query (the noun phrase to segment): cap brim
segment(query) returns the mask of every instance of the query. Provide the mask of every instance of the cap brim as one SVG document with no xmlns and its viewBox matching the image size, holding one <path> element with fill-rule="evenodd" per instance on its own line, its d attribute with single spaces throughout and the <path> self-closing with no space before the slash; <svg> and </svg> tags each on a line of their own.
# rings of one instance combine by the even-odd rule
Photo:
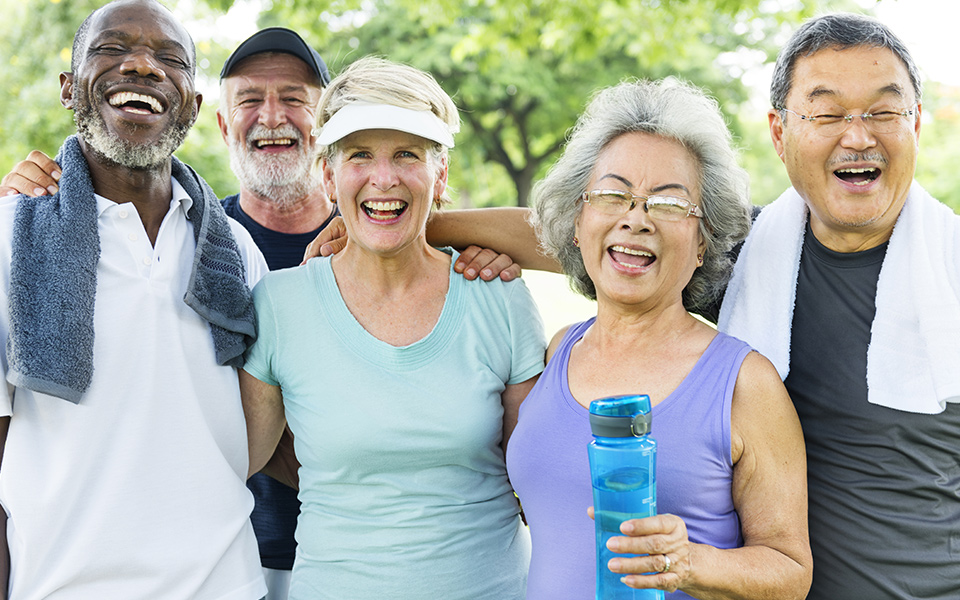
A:
<svg viewBox="0 0 960 600">
<path fill-rule="evenodd" d="M 329 85 L 330 77 L 326 64 L 317 52 L 298 34 L 292 30 L 280 27 L 272 27 L 258 31 L 239 45 L 225 62 L 221 70 L 220 79 L 227 77 L 237 64 L 248 57 L 267 52 L 274 52 L 290 54 L 302 60 L 317 77 L 323 86 Z"/>
<path fill-rule="evenodd" d="M 318 137 L 318 142 L 323 145 L 329 145 L 355 132 L 363 130 L 381 129 L 394 130 L 412 134 L 439 143 L 448 148 L 454 148 L 454 137 L 446 123 L 429 110 L 419 111 L 390 105 L 355 102 L 347 105 L 337 111 L 323 127 Z"/>
</svg>

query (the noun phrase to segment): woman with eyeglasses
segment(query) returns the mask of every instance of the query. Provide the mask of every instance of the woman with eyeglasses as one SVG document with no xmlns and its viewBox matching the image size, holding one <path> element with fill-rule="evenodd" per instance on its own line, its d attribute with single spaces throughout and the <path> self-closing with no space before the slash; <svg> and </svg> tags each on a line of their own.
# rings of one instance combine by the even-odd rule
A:
<svg viewBox="0 0 960 600">
<path fill-rule="evenodd" d="M 716 104 L 690 85 L 669 82 L 626 82 L 598 93 L 579 120 L 564 153 L 535 191 L 535 225 L 544 251 L 559 261 L 576 291 L 597 301 L 597 317 L 562 329 L 548 345 L 546 370 L 520 407 L 519 421 L 507 450 L 508 473 L 523 507 L 533 541 L 527 600 L 580 600 L 594 597 L 595 553 L 594 524 L 586 514 L 593 501 L 586 447 L 591 438 L 587 407 L 593 399 L 624 394 L 648 394 L 653 405 L 652 435 L 657 441 L 657 516 L 624 522 L 612 550 L 642 556 L 611 559 L 609 566 L 629 587 L 666 589 L 668 598 L 803 598 L 811 583 L 812 564 L 808 542 L 804 446 L 798 419 L 774 367 L 743 342 L 720 333 L 688 312 L 715 303 L 730 273 L 729 249 L 746 235 L 749 227 L 746 174 L 737 164 L 730 136 Z"/>
</svg>

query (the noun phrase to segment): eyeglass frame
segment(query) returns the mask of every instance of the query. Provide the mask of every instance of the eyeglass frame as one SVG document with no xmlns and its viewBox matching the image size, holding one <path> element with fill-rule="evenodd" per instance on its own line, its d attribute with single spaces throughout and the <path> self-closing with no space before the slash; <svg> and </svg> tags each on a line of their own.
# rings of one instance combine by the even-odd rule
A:
<svg viewBox="0 0 960 600">
<path fill-rule="evenodd" d="M 809 123 L 815 125 L 818 119 L 830 116 L 835 116 L 846 122 L 842 130 L 834 134 L 820 134 L 829 137 L 833 137 L 841 135 L 847 131 L 852 123 L 855 117 L 859 117 L 862 124 L 868 129 L 876 133 L 872 128 L 872 123 L 876 123 L 873 119 L 876 114 L 867 112 L 859 114 L 848 113 L 844 115 L 804 115 L 792 110 L 788 109 L 784 106 L 775 106 L 773 109 L 779 112 L 788 112 Z M 911 117 L 916 117 L 916 113 L 920 103 L 915 103 L 908 108 L 898 111 L 888 111 L 886 110 L 878 112 L 888 112 L 904 118 Z M 822 129 L 814 128 L 815 131 L 822 131 Z M 825 125 L 821 122 L 820 126 L 821 128 Z"/>
<path fill-rule="evenodd" d="M 590 195 L 618 195 L 626 197 L 630 199 L 630 204 L 628 209 L 624 211 L 621 216 L 627 214 L 639 205 L 643 207 L 644 213 L 649 214 L 647 203 L 651 198 L 664 198 L 678 202 L 670 204 L 682 206 L 685 204 L 689 205 L 687 212 L 683 217 L 673 222 L 679 222 L 688 217 L 693 217 L 705 219 L 705 215 L 702 210 L 698 205 L 687 199 L 663 194 L 653 194 L 649 196 L 638 195 L 626 190 L 602 189 L 596 189 L 583 192 L 579 199 L 583 203 L 593 205 L 589 200 Z M 637 202 L 641 198 L 643 202 Z"/>
</svg>

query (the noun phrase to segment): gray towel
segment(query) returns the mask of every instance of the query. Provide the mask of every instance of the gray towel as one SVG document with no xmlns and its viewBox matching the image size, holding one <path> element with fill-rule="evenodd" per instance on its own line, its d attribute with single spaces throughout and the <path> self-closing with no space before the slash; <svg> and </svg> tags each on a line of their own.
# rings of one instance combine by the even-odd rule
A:
<svg viewBox="0 0 960 600">
<path fill-rule="evenodd" d="M 54 196 L 19 200 L 15 214 L 9 298 L 10 330 L 7 342 L 8 380 L 15 385 L 78 403 L 92 380 L 96 273 L 100 250 L 97 226 L 98 214 L 88 167 L 75 135 L 67 138 L 56 159 L 62 169 L 59 192 Z M 193 205 L 187 214 L 193 225 L 197 248 L 184 302 L 210 323 L 218 364 L 242 367 L 243 353 L 256 336 L 256 318 L 241 256 L 220 203 L 208 185 L 189 167 L 173 157 L 172 174 L 192 198 Z"/>
</svg>

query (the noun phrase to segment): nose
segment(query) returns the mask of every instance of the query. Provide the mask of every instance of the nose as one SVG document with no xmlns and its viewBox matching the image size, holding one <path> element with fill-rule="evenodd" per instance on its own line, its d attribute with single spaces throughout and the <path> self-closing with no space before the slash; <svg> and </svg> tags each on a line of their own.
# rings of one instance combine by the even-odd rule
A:
<svg viewBox="0 0 960 600">
<path fill-rule="evenodd" d="M 135 74 L 141 77 L 153 79 L 158 82 L 162 81 L 166 79 L 166 74 L 152 55 L 146 50 L 136 50 L 130 52 L 124 60 L 121 66 L 121 72 L 125 74 Z"/>
<path fill-rule="evenodd" d="M 286 116 L 282 102 L 276 95 L 268 94 L 261 105 L 258 116 L 258 123 L 272 129 L 286 123 Z"/>
<path fill-rule="evenodd" d="M 623 215 L 620 220 L 621 228 L 635 233 L 644 232 L 651 232 L 655 230 L 655 224 L 648 213 L 645 209 L 644 199 L 636 198 L 634 206 Z"/>
<path fill-rule="evenodd" d="M 395 166 L 391 160 L 383 158 L 375 160 L 370 178 L 370 183 L 377 189 L 381 191 L 386 191 L 399 184 L 399 178 Z"/>
<path fill-rule="evenodd" d="M 875 135 L 869 128 L 863 118 L 859 116 L 855 116 L 842 135 L 840 142 L 843 147 L 857 150 L 861 150 L 876 146 L 877 142 Z"/>
</svg>

